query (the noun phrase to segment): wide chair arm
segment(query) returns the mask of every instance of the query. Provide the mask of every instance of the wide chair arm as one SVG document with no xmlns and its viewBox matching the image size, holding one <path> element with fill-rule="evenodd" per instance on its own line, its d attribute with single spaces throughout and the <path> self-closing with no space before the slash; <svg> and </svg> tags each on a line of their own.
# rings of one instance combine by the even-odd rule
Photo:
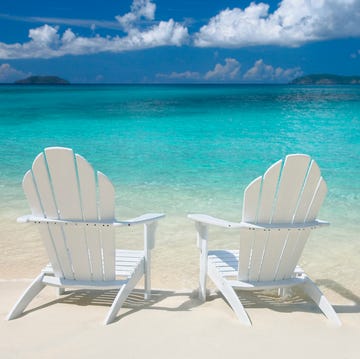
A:
<svg viewBox="0 0 360 359">
<path fill-rule="evenodd" d="M 189 219 L 194 220 L 194 221 L 203 225 L 213 225 L 226 228 L 241 228 L 243 227 L 241 223 L 233 222 L 218 218 L 203 214 L 189 214 L 188 217 Z"/>
<path fill-rule="evenodd" d="M 196 223 L 207 226 L 208 225 L 212 225 L 225 228 L 234 229 L 252 229 L 254 230 L 259 229 L 263 230 L 265 228 L 269 228 L 265 226 L 267 225 L 261 225 L 251 223 L 243 222 L 234 222 L 218 218 L 203 214 L 190 214 L 189 213 L 188 218 L 194 220 Z"/>
<path fill-rule="evenodd" d="M 148 213 L 137 217 L 125 220 L 123 220 L 117 221 L 112 224 L 115 226 L 122 226 L 126 225 L 128 226 L 140 224 L 149 224 L 155 222 L 164 217 L 165 217 L 165 215 L 160 213 Z"/>
<path fill-rule="evenodd" d="M 149 251 L 155 248 L 155 233 L 157 225 L 157 221 L 165 216 L 165 214 L 155 213 L 149 213 L 130 219 L 113 222 L 114 227 L 121 226 L 130 226 L 134 225 L 143 224 L 144 226 L 144 246 L 148 256 L 150 255 Z"/>
<path fill-rule="evenodd" d="M 197 232 L 197 246 L 202 254 L 203 260 L 207 256 L 208 248 L 208 229 L 209 225 L 212 225 L 224 228 L 241 228 L 240 223 L 232 222 L 222 219 L 214 217 L 204 214 L 188 214 L 188 218 L 195 221 L 195 225 Z"/>
</svg>

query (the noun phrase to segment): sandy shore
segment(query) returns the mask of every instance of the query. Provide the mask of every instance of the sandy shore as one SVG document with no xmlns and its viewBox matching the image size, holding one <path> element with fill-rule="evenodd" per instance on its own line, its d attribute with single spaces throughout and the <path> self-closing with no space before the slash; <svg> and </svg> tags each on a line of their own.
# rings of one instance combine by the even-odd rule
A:
<svg viewBox="0 0 360 359">
<path fill-rule="evenodd" d="M 259 296 L 247 295 L 244 302 L 253 323 L 251 328 L 242 326 L 224 300 L 215 292 L 211 292 L 209 302 L 201 303 L 196 297 L 196 293 L 189 291 L 155 290 L 151 302 L 144 302 L 140 290 L 136 290 L 127 300 L 125 307 L 121 309 L 115 322 L 107 326 L 101 325 L 115 293 L 93 292 L 82 291 L 70 292 L 58 298 L 54 288 L 47 288 L 32 302 L 23 316 L 13 321 L 4 320 L 7 313 L 29 282 L 25 280 L 2 280 L 0 284 L 0 307 L 2 320 L 0 322 L 0 357 L 4 359 L 13 358 L 90 358 L 111 357 L 134 358 L 217 358 L 221 357 L 282 358 L 289 357 L 293 359 L 300 358 L 355 359 L 359 358 L 360 352 L 358 341 L 360 337 L 360 302 L 358 296 L 333 298 L 332 302 L 343 323 L 342 328 L 335 327 L 319 312 L 314 304 L 302 299 L 301 294 L 294 297 L 291 302 L 283 302 L 269 294 Z"/>
</svg>

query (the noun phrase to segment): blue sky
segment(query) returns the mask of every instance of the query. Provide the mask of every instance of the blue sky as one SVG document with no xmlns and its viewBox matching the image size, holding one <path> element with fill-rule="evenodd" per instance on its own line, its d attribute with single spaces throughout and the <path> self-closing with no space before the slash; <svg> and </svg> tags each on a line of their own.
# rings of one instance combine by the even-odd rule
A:
<svg viewBox="0 0 360 359">
<path fill-rule="evenodd" d="M 285 83 L 300 75 L 315 73 L 331 73 L 345 75 L 360 75 L 360 0 L 283 0 L 271 1 L 223 0 L 105 0 L 101 1 L 53 0 L 0 0 L 0 82 L 10 82 L 31 75 L 56 75 L 75 83 L 194 83 L 259 83 Z"/>
</svg>

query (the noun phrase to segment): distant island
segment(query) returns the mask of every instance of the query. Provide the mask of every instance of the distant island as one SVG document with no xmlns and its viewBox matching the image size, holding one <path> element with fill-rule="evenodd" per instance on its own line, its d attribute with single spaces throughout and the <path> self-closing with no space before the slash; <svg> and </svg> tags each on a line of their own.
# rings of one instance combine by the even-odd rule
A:
<svg viewBox="0 0 360 359">
<path fill-rule="evenodd" d="M 60 78 L 56 76 L 31 76 L 21 80 L 15 81 L 15 84 L 19 84 L 24 85 L 28 84 L 37 85 L 66 85 L 71 84 L 67 80 Z"/>
<path fill-rule="evenodd" d="M 308 75 L 296 78 L 289 84 L 310 85 L 349 85 L 360 84 L 360 76 L 344 76 L 329 74 L 311 74 L 313 75 Z"/>
</svg>

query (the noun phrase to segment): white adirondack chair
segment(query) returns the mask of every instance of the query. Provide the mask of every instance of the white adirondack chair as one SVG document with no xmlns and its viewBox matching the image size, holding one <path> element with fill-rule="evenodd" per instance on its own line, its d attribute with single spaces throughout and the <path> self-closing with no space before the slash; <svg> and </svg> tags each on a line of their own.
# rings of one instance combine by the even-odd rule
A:
<svg viewBox="0 0 360 359">
<path fill-rule="evenodd" d="M 301 286 L 307 294 L 319 307 L 328 318 L 337 325 L 341 325 L 339 318 L 331 305 L 320 290 L 298 265 L 299 260 L 305 244 L 312 230 L 329 223 L 316 219 L 318 212 L 327 192 L 327 187 L 316 162 L 306 155 L 296 154 L 287 156 L 284 162 L 281 160 L 272 165 L 263 176 L 257 178 L 249 184 L 244 193 L 242 220 L 239 224 L 201 214 L 190 214 L 188 217 L 196 222 L 198 245 L 200 252 L 200 281 L 199 296 L 201 300 L 206 300 L 206 276 L 208 275 L 227 300 L 239 319 L 246 325 L 252 324 L 235 290 L 252 291 L 274 289 L 285 290 L 290 287 Z M 239 229 L 240 233 L 240 250 L 208 250 L 208 225 Z"/>
<path fill-rule="evenodd" d="M 39 154 L 34 161 L 32 168 L 24 175 L 23 187 L 33 214 L 18 218 L 21 223 L 30 222 L 37 225 L 48 254 L 50 262 L 22 295 L 7 317 L 8 320 L 18 317 L 37 294 L 47 285 L 58 287 L 60 292 L 67 288 L 79 288 L 99 290 L 119 289 L 105 320 L 105 325 L 111 322 L 132 290 L 144 274 L 145 288 L 145 299 L 150 298 L 150 270 L 151 250 L 154 246 L 156 223 L 164 214 L 147 214 L 129 220 L 117 221 L 114 215 L 115 194 L 113 186 L 107 177 L 100 172 L 95 173 L 92 167 L 85 159 L 68 148 L 52 147 Z M 115 248 L 115 228 L 121 226 L 131 226 L 136 224 L 144 224 L 144 250 L 119 250 Z"/>
</svg>

